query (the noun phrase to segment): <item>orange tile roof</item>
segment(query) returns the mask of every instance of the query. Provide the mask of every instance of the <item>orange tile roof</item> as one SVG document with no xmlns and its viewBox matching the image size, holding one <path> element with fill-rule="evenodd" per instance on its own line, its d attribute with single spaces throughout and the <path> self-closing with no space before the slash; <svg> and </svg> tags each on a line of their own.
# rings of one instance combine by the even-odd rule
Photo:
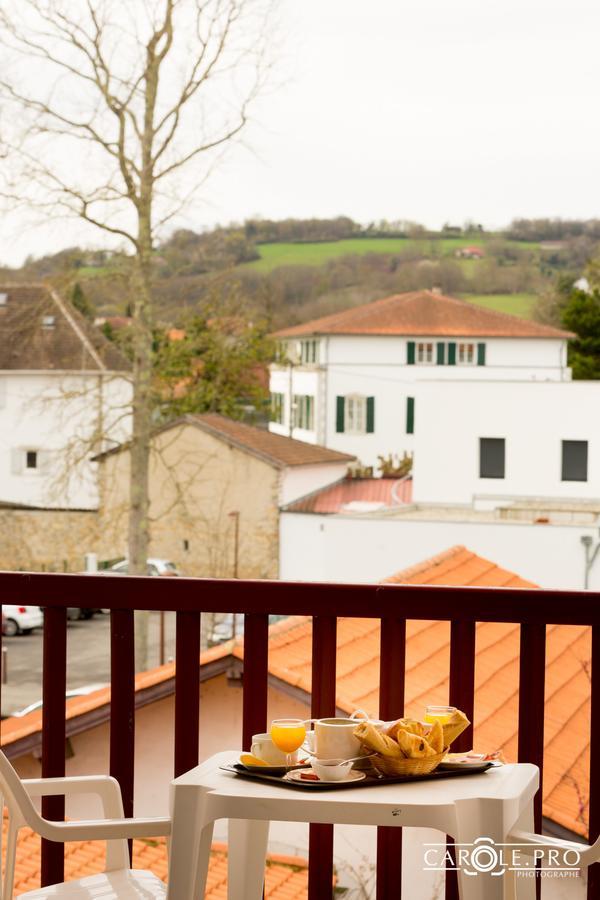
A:
<svg viewBox="0 0 600 900">
<path fill-rule="evenodd" d="M 471 586 L 536 588 L 540 586 L 523 579 L 513 573 L 503 569 L 494 563 L 480 557 L 462 546 L 457 545 L 433 557 L 384 579 L 383 583 Z"/>
<path fill-rule="evenodd" d="M 339 512 L 350 503 L 377 503 L 389 508 L 412 502 L 412 479 L 380 478 L 369 478 L 355 479 L 347 478 L 311 493 L 291 503 L 286 507 L 286 511 L 318 513 L 327 514 Z"/>
<path fill-rule="evenodd" d="M 274 336 L 279 338 L 325 334 L 367 334 L 421 336 L 459 336 L 552 338 L 557 339 L 575 337 L 572 333 L 479 306 L 430 291 L 425 290 L 400 294 L 378 300 L 298 325 L 279 330 Z"/>
<path fill-rule="evenodd" d="M 265 873 L 265 896 L 271 900 L 307 900 L 308 871 L 306 859 L 294 856 L 268 855 Z M 30 828 L 26 827 L 20 830 L 17 848 L 15 883 L 15 896 L 40 887 L 41 852 L 40 839 Z M 105 843 L 97 841 L 80 841 L 65 844 L 65 880 L 70 881 L 104 871 Z M 167 852 L 164 836 L 155 839 L 133 840 L 133 868 L 148 869 L 165 882 L 167 878 Z M 225 844 L 214 843 L 212 848 L 205 900 L 224 900 L 227 896 L 227 848 Z M 3 835 L 2 848 L 5 855 L 7 828 L 7 816 L 3 821 Z"/>
</svg>

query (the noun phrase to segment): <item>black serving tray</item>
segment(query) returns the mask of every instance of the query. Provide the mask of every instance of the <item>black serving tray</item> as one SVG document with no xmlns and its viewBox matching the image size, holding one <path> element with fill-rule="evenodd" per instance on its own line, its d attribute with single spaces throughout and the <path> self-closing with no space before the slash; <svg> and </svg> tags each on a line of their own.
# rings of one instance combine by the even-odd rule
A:
<svg viewBox="0 0 600 900">
<path fill-rule="evenodd" d="M 413 783 L 417 781 L 461 777 L 483 773 L 498 765 L 491 761 L 478 764 L 470 764 L 463 769 L 453 769 L 445 770 L 440 767 L 433 772 L 425 775 L 409 776 L 383 776 L 368 772 L 365 779 L 353 782 L 313 782 L 304 784 L 287 780 L 282 776 L 263 774 L 258 771 L 254 772 L 237 763 L 221 766 L 221 769 L 243 778 L 273 784 L 287 788 L 312 791 L 321 790 L 357 789 L 362 787 L 406 783 Z"/>
</svg>

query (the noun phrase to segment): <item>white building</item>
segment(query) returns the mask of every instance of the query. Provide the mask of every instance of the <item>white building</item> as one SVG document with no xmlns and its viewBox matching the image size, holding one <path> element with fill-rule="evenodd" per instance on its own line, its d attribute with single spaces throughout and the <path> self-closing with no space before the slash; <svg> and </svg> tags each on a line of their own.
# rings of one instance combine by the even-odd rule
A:
<svg viewBox="0 0 600 900">
<path fill-rule="evenodd" d="M 349 582 L 376 582 L 384 578 L 394 558 L 404 568 L 441 551 L 451 541 L 465 545 L 548 589 L 600 589 L 600 553 L 593 555 L 600 538 L 600 418 L 594 413 L 600 406 L 600 382 L 553 383 L 472 382 L 433 382 L 420 386 L 420 415 L 414 437 L 414 463 L 411 488 L 400 493 L 389 478 L 390 490 L 374 492 L 368 481 L 346 482 L 345 491 L 337 490 L 338 506 L 327 501 L 333 490 L 316 492 L 287 506 L 281 515 L 281 578 Z M 358 506 L 353 497 L 377 499 L 377 504 Z M 296 548 L 303 547 L 300 561 Z"/>
<path fill-rule="evenodd" d="M 502 506 L 509 500 L 535 503 L 542 498 L 560 508 L 577 508 L 583 501 L 600 504 L 600 381 L 578 381 L 559 383 L 461 382 L 453 384 L 431 383 L 420 387 L 418 424 L 416 428 L 413 474 L 413 500 L 419 503 L 462 504 L 481 509 Z"/>
<path fill-rule="evenodd" d="M 414 451 L 415 422 L 421 423 L 420 396 L 422 386 L 433 380 L 456 384 L 456 397 L 462 389 L 457 382 L 569 382 L 572 374 L 567 365 L 567 341 L 572 334 L 554 328 L 490 310 L 428 290 L 390 297 L 277 332 L 280 348 L 280 361 L 271 367 L 272 431 L 353 454 L 366 465 L 377 466 L 377 457 Z"/>
<path fill-rule="evenodd" d="M 376 583 L 387 577 L 393 559 L 400 566 L 408 568 L 418 563 L 428 554 L 432 556 L 445 550 L 449 540 L 465 545 L 479 555 L 494 558 L 502 567 L 519 571 L 521 575 L 547 589 L 580 590 L 586 587 L 600 591 L 600 553 L 588 569 L 585 561 L 592 556 L 600 538 L 600 503 L 558 506 L 550 503 L 528 504 L 507 502 L 504 507 L 494 510 L 475 510 L 469 507 L 415 504 L 367 512 L 349 509 L 330 514 L 301 511 L 300 501 L 282 510 L 280 518 L 280 578 L 284 580 L 327 581 L 342 583 Z"/>
<path fill-rule="evenodd" d="M 98 504 L 96 473 L 97 464 L 90 461 L 92 454 L 127 439 L 130 432 L 131 385 L 128 373 L 129 364 L 117 349 L 81 315 L 55 292 L 39 285 L 0 285 L 0 502 L 31 507 L 74 509 L 95 509 Z"/>
</svg>

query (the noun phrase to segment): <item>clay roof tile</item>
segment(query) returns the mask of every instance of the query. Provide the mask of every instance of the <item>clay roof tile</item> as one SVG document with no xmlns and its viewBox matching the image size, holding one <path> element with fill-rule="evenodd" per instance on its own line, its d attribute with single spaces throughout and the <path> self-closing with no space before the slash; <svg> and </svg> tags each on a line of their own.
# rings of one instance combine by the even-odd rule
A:
<svg viewBox="0 0 600 900">
<path fill-rule="evenodd" d="M 275 333 L 276 338 L 300 337 L 311 335 L 400 335 L 411 336 L 541 338 L 564 339 L 574 337 L 573 333 L 560 330 L 553 327 L 489 309 L 472 303 L 443 295 L 432 291 L 424 290 L 394 295 L 301 324 L 282 329 Z"/>
</svg>

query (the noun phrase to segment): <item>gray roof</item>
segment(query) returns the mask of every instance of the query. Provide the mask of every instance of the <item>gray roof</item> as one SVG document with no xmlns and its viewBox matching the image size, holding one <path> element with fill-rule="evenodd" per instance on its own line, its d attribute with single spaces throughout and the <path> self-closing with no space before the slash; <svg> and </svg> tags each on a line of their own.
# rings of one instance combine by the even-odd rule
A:
<svg viewBox="0 0 600 900">
<path fill-rule="evenodd" d="M 0 285 L 0 370 L 117 371 L 126 371 L 130 369 L 130 363 L 110 341 L 69 303 L 51 289 L 43 285 Z"/>
</svg>

